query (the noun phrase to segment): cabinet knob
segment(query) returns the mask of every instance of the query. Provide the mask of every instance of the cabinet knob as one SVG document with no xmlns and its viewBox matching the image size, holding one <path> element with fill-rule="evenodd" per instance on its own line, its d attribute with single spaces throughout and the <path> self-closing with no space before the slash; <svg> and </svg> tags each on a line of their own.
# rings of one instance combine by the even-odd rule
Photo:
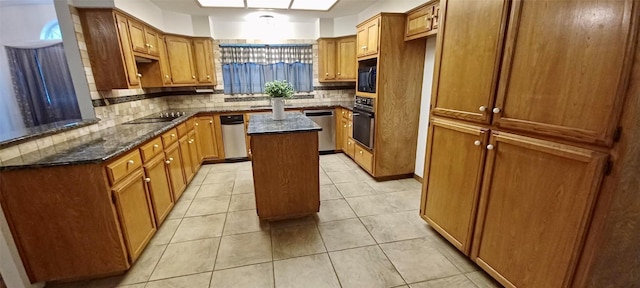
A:
<svg viewBox="0 0 640 288">
<path fill-rule="evenodd" d="M 329 73 L 325 73 L 325 76 L 329 76 Z"/>
<path fill-rule="evenodd" d="M 175 159 L 173 158 L 169 158 L 169 161 L 173 161 Z"/>
<path fill-rule="evenodd" d="M 165 161 L 166 164 L 170 164 L 172 162 L 168 160 Z"/>
<path fill-rule="evenodd" d="M 173 137 L 177 137 L 176 136 L 175 134 L 171 134 L 172 139 Z"/>
<path fill-rule="evenodd" d="M 145 178 L 144 181 L 148 183 L 152 181 L 151 180 L 150 178 Z"/>
<path fill-rule="evenodd" d="M 154 149 L 159 148 L 159 145 L 158 144 L 154 144 L 153 147 Z"/>
<path fill-rule="evenodd" d="M 195 123 L 195 126 L 199 126 L 199 123 Z"/>
<path fill-rule="evenodd" d="M 476 140 L 474 143 L 475 146 L 480 146 L 482 144 L 480 140 Z"/>
<path fill-rule="evenodd" d="M 359 151 L 360 154 L 364 154 L 363 153 L 362 149 L 361 151 Z"/>
<path fill-rule="evenodd" d="M 367 47 L 366 46 L 362 46 L 361 48 L 362 50 L 366 50 Z"/>
<path fill-rule="evenodd" d="M 169 77 L 170 76 L 166 74 L 165 77 L 166 78 L 168 79 Z"/>
<path fill-rule="evenodd" d="M 488 151 L 489 150 L 493 150 L 495 148 L 494 145 L 490 144 L 488 145 L 487 146 Z"/>
<path fill-rule="evenodd" d="M 346 126 L 348 125 L 344 125 L 344 128 L 348 127 Z"/>
<path fill-rule="evenodd" d="M 212 77 L 209 75 L 207 75 L 206 78 L 209 79 Z"/>
<path fill-rule="evenodd" d="M 149 48 L 151 48 L 152 50 L 153 46 L 154 45 L 149 44 Z"/>
<path fill-rule="evenodd" d="M 139 73 L 138 72 L 137 77 L 141 78 L 142 76 L 143 75 Z"/>
<path fill-rule="evenodd" d="M 487 107 L 485 106 L 480 106 L 479 109 L 479 111 L 484 112 L 486 111 Z"/>
<path fill-rule="evenodd" d="M 342 115 L 346 114 L 345 113 L 345 111 L 342 111 Z"/>
<path fill-rule="evenodd" d="M 337 75 L 341 75 L 340 71 L 339 73 L 338 71 Z"/>
<path fill-rule="evenodd" d="M 210 124 L 213 124 L 213 121 L 209 121 Z"/>
<path fill-rule="evenodd" d="M 128 164 L 133 165 L 135 163 L 134 160 L 131 160 L 127 161 Z"/>
<path fill-rule="evenodd" d="M 194 75 L 193 74 L 192 79 L 196 79 L 196 76 Z"/>
<path fill-rule="evenodd" d="M 495 108 L 491 111 L 494 111 L 492 112 L 496 114 L 501 112 L 501 109 L 496 107 L 497 108 Z"/>
<path fill-rule="evenodd" d="M 145 44 L 146 47 L 150 47 L 150 44 L 146 43 Z"/>
<path fill-rule="evenodd" d="M 350 124 L 347 126 L 351 127 L 353 125 Z"/>
</svg>

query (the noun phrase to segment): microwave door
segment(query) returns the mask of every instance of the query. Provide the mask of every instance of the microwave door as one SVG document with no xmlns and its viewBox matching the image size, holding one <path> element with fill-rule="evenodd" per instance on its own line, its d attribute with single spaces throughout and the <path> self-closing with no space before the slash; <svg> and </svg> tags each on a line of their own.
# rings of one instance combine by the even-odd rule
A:
<svg viewBox="0 0 640 288">
<path fill-rule="evenodd" d="M 374 80 L 376 80 L 372 77 L 375 77 L 374 70 L 374 69 L 372 66 L 369 70 L 367 77 L 367 82 L 368 92 L 375 93 L 375 87 Z"/>
</svg>

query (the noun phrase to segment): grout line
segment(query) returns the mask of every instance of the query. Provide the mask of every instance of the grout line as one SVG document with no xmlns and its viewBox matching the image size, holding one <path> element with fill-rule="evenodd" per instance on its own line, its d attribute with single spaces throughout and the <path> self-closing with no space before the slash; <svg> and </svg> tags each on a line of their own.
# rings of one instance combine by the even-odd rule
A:
<svg viewBox="0 0 640 288">
<path fill-rule="evenodd" d="M 326 251 L 322 254 L 326 253 L 328 258 L 329 258 L 332 269 L 340 287 L 342 287 L 342 284 L 336 270 L 334 265 L 329 254 L 329 250 L 327 249 L 326 244 L 323 237 L 321 232 L 320 231 L 318 225 L 320 224 L 317 222 L 315 222 L 315 227 L 317 232 L 320 237 L 322 243 L 325 250 Z"/>
</svg>

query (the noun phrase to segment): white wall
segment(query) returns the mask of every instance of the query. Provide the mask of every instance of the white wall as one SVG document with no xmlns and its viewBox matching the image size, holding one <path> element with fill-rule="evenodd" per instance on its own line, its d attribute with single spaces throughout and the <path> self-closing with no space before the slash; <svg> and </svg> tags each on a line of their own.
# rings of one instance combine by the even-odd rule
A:
<svg viewBox="0 0 640 288">
<path fill-rule="evenodd" d="M 164 30 L 164 22 L 163 11 L 157 6 L 148 0 L 113 0 L 115 7 L 138 18 L 143 21 L 159 29 Z"/>
<path fill-rule="evenodd" d="M 399 12 L 403 13 L 408 11 L 429 1 L 421 0 L 380 0 L 358 14 L 358 22 L 361 22 L 381 12 Z"/>
<path fill-rule="evenodd" d="M 46 4 L 42 5 L 34 5 L 4 6 L 0 7 L 0 47 L 0 84 L 0 132 L 8 130 L 14 127 L 19 128 L 24 127 L 14 94 L 11 75 L 4 46 L 18 45 L 39 40 L 42 29 L 45 25 L 57 19 L 53 4 Z"/>
<path fill-rule="evenodd" d="M 206 37 L 212 37 L 212 35 L 208 16 L 201 16 L 193 15 L 191 16 L 192 22 L 193 36 Z"/>
<path fill-rule="evenodd" d="M 185 35 L 194 35 L 194 28 L 191 15 L 164 10 L 162 10 L 163 24 L 160 26 L 155 26 L 157 27 L 165 32 L 170 33 Z M 204 26 L 209 26 L 205 21 Z"/>
<path fill-rule="evenodd" d="M 424 68 L 421 102 L 421 108 L 419 122 L 418 139 L 416 155 L 415 174 L 421 177 L 424 177 L 424 164 L 427 140 L 427 135 L 430 107 L 431 93 L 434 67 L 435 63 L 436 37 L 431 37 L 427 39 L 426 46 L 426 54 Z"/>
<path fill-rule="evenodd" d="M 335 23 L 333 18 L 319 18 L 317 23 L 318 27 L 318 31 L 317 38 L 326 37 L 334 37 L 334 27 Z"/>
<path fill-rule="evenodd" d="M 357 14 L 350 16 L 334 18 L 333 25 L 333 36 L 336 37 L 351 35 L 356 35 L 356 27 L 359 23 Z"/>
<path fill-rule="evenodd" d="M 213 39 L 261 39 L 266 43 L 276 44 L 287 39 L 316 39 L 317 35 L 316 22 L 294 22 L 284 21 L 280 23 L 276 23 L 271 27 L 266 26 L 259 23 L 247 21 L 221 21 L 214 18 L 211 20 L 213 31 Z"/>
</svg>

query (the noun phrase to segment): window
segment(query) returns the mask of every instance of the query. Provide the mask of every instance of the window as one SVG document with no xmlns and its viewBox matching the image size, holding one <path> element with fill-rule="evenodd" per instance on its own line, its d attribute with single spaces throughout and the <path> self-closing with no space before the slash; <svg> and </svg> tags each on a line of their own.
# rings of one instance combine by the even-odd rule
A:
<svg viewBox="0 0 640 288">
<path fill-rule="evenodd" d="M 60 40 L 62 39 L 62 35 L 61 33 L 59 24 L 57 20 L 54 20 L 44 26 L 41 32 L 40 40 Z"/>
<path fill-rule="evenodd" d="M 221 45 L 223 78 L 225 94 L 260 94 L 264 92 L 264 83 L 276 80 L 287 80 L 293 87 L 296 92 L 308 92 L 313 91 L 313 50 L 311 45 Z"/>
</svg>

